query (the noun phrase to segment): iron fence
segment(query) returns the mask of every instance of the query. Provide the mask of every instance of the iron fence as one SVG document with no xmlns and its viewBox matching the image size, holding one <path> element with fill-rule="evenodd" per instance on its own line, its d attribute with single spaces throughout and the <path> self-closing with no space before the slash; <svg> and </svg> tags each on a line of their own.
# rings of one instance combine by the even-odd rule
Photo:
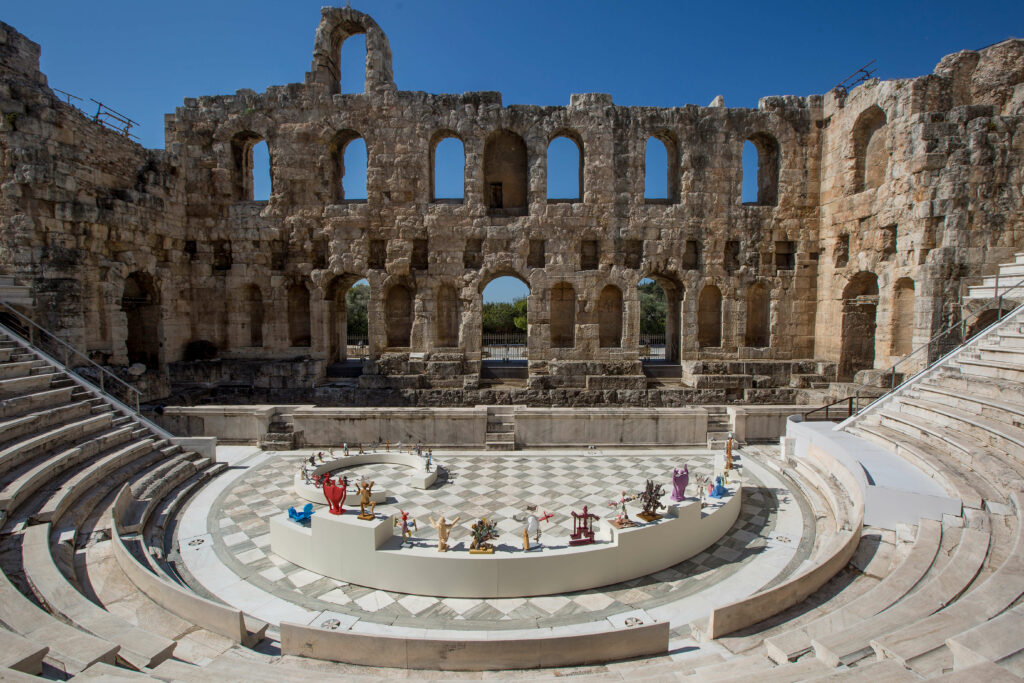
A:
<svg viewBox="0 0 1024 683">
<path fill-rule="evenodd" d="M 482 340 L 483 359 L 488 360 L 524 360 L 528 359 L 527 336 L 525 332 L 518 333 L 484 334 Z"/>
</svg>

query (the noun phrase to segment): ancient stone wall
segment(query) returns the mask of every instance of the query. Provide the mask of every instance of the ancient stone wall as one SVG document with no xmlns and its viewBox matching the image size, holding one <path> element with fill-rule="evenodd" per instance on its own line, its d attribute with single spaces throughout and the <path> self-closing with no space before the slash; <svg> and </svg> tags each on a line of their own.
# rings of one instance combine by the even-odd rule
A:
<svg viewBox="0 0 1024 683">
<path fill-rule="evenodd" d="M 885 365 L 957 313 L 959 283 L 1021 246 L 1021 40 L 947 57 L 929 77 L 865 84 L 848 94 L 762 98 L 757 109 L 620 107 L 604 94 L 574 94 L 567 107 L 503 106 L 499 92 L 434 95 L 396 90 L 387 38 L 369 16 L 350 9 L 325 8 L 316 35 L 311 68 L 301 83 L 188 100 L 166 119 L 166 151 L 145 150 L 58 100 L 38 72 L 38 46 L 3 25 L 0 162 L 3 273 L 28 281 L 37 293 L 35 315 L 113 366 L 142 361 L 159 380 L 152 391 L 205 382 L 296 392 L 324 382 L 329 365 L 346 357 L 344 293 L 362 277 L 370 283 L 368 356 L 357 389 L 346 389 L 342 401 L 390 401 L 387 391 L 401 391 L 405 401 L 468 403 L 511 399 L 480 389 L 482 291 L 493 278 L 511 274 L 528 285 L 528 380 L 519 397 L 532 403 L 679 403 L 691 400 L 790 400 L 804 382 Z M 650 276 L 668 295 L 668 360 L 681 364 L 681 384 L 649 386 L 641 360 L 637 283 Z M 563 136 L 580 150 L 580 197 L 568 200 L 547 198 L 547 145 Z M 433 151 L 446 138 L 458 138 L 465 152 L 465 193 L 461 201 L 434 198 Z M 359 32 L 367 34 L 366 92 L 340 95 L 338 58 L 343 40 Z M 367 199 L 345 198 L 344 149 L 357 138 L 367 145 Z M 651 138 L 666 146 L 668 199 L 644 198 L 645 148 Z M 269 146 L 273 190 L 269 201 L 252 201 L 252 147 L 262 140 Z M 759 151 L 758 203 L 741 202 L 742 148 L 749 139 Z"/>
</svg>

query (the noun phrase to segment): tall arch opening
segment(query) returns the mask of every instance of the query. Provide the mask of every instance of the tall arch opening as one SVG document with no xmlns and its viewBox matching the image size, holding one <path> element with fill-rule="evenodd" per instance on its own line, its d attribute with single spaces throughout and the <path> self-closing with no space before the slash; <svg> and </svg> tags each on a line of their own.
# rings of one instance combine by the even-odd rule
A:
<svg viewBox="0 0 1024 683">
<path fill-rule="evenodd" d="M 609 284 L 604 287 L 599 295 L 598 308 L 599 346 L 603 348 L 620 348 L 622 343 L 623 315 L 623 299 L 621 290 L 616 286 Z"/>
<path fill-rule="evenodd" d="M 438 348 L 453 348 L 459 345 L 460 304 L 458 295 L 454 287 L 448 284 L 442 284 L 437 291 L 435 301 L 435 343 Z"/>
<path fill-rule="evenodd" d="M 267 200 L 272 192 L 271 157 L 267 143 L 260 134 L 250 131 L 241 131 L 232 136 L 231 145 L 233 184 L 233 200 L 241 201 Z"/>
<path fill-rule="evenodd" d="M 698 344 L 700 348 L 711 347 L 720 347 L 722 343 L 722 293 L 716 285 L 710 284 L 703 288 L 698 299 Z"/>
<path fill-rule="evenodd" d="M 770 206 L 777 205 L 780 158 L 778 141 L 770 133 L 755 133 L 744 142 L 742 162 L 743 179 L 742 184 L 742 203 L 747 204 Z"/>
<path fill-rule="evenodd" d="M 894 284 L 891 330 L 891 354 L 902 357 L 912 353 L 913 347 L 915 292 L 915 285 L 913 280 L 909 278 L 901 278 Z"/>
<path fill-rule="evenodd" d="M 464 200 L 465 186 L 465 155 L 464 146 L 461 139 L 450 133 L 442 133 L 437 136 L 431 147 L 430 169 L 431 175 L 431 201 L 441 203 L 460 203 Z"/>
<path fill-rule="evenodd" d="M 345 129 L 335 134 L 330 143 L 331 166 L 329 176 L 332 200 L 336 202 L 365 202 L 367 197 L 367 150 L 365 141 L 357 131 Z"/>
<path fill-rule="evenodd" d="M 550 291 L 549 316 L 550 342 L 551 348 L 573 348 L 575 344 L 575 328 L 577 301 L 575 291 L 571 284 L 565 282 L 561 282 L 554 285 Z"/>
<path fill-rule="evenodd" d="M 484 281 L 481 291 L 481 378 L 495 380 L 527 378 L 529 316 L 528 309 L 529 286 L 526 280 L 517 275 L 501 275 Z"/>
<path fill-rule="evenodd" d="M 489 211 L 496 215 L 526 215 L 528 197 L 527 193 L 528 181 L 527 148 L 522 138 L 514 132 L 507 130 L 500 130 L 491 134 L 485 143 L 484 156 L 484 195 Z"/>
<path fill-rule="evenodd" d="M 858 272 L 849 282 L 843 290 L 842 299 L 842 320 L 840 361 L 837 374 L 838 381 L 852 381 L 858 371 L 874 368 L 875 350 L 876 318 L 878 298 L 877 276 L 869 272 Z"/>
<path fill-rule="evenodd" d="M 676 364 L 680 362 L 682 301 L 684 292 L 683 285 L 674 277 L 658 274 L 653 274 L 638 281 L 638 295 L 640 307 L 639 334 L 638 344 L 641 360 L 645 363 L 661 363 Z"/>
<path fill-rule="evenodd" d="M 583 200 L 583 144 L 577 137 L 563 134 L 553 138 L 550 142 L 547 149 L 547 197 L 549 201 L 565 201 L 578 202 Z"/>
<path fill-rule="evenodd" d="M 368 317 L 367 313 L 370 291 L 368 281 L 357 274 L 343 274 L 334 278 L 326 290 L 327 318 L 327 347 L 329 362 L 345 364 L 349 358 L 352 347 L 360 348 L 360 356 L 365 355 L 368 343 Z M 351 365 L 362 367 L 358 362 Z"/>
<path fill-rule="evenodd" d="M 254 284 L 248 284 L 243 291 L 243 300 L 244 314 L 241 322 L 245 327 L 242 335 L 243 343 L 247 342 L 248 347 L 263 347 L 263 330 L 264 318 L 263 297 L 260 288 Z"/>
<path fill-rule="evenodd" d="M 340 90 L 342 94 L 361 94 L 365 92 L 367 60 L 366 37 L 365 33 L 357 33 L 346 37 L 340 46 Z"/>
<path fill-rule="evenodd" d="M 143 272 L 133 272 L 126 278 L 120 307 L 126 316 L 126 345 L 129 364 L 141 363 L 150 368 L 157 368 L 159 361 L 159 306 L 157 290 L 151 276 Z"/>
<path fill-rule="evenodd" d="M 644 184 L 644 199 L 649 203 L 676 203 L 679 192 L 679 151 L 675 139 L 667 132 L 653 135 L 648 138 L 645 145 Z"/>
<path fill-rule="evenodd" d="M 311 347 L 310 299 L 308 287 L 302 281 L 291 284 L 288 290 L 288 304 L 287 308 L 289 344 L 293 347 Z"/>
<path fill-rule="evenodd" d="M 884 180 L 888 165 L 888 156 L 885 145 L 885 133 L 886 115 L 878 106 L 872 106 L 859 116 L 853 130 L 853 147 L 855 160 L 854 193 L 879 187 Z"/>
<path fill-rule="evenodd" d="M 761 348 L 770 346 L 770 294 L 767 286 L 762 282 L 756 282 L 748 288 L 746 303 L 746 315 L 745 346 Z"/>
<path fill-rule="evenodd" d="M 386 334 L 387 346 L 392 347 L 410 347 L 414 312 L 413 291 L 404 284 L 394 284 L 388 290 L 385 301 Z"/>
</svg>

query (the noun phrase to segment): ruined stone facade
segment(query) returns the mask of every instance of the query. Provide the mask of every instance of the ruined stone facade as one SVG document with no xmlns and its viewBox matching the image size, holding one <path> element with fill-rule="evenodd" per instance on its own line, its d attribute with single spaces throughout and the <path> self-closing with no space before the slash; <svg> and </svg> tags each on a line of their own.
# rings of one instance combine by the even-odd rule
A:
<svg viewBox="0 0 1024 683">
<path fill-rule="evenodd" d="M 255 389 L 337 403 L 523 403 L 677 405 L 697 401 L 794 401 L 797 389 L 890 364 L 959 314 L 959 288 L 1024 246 L 1024 40 L 943 58 L 933 74 L 806 97 L 765 97 L 756 109 L 620 107 L 604 94 L 575 94 L 567 107 L 503 106 L 498 92 L 439 95 L 396 90 L 387 38 L 371 17 L 354 10 L 327 8 L 316 32 L 312 65 L 303 83 L 191 99 L 166 118 L 166 150 L 146 150 L 59 101 L 38 69 L 39 46 L 0 24 L 0 274 L 33 287 L 34 317 L 106 365 L 146 364 L 140 383 L 153 399 L 190 384 L 240 386 L 243 398 Z M 521 387 L 503 391 L 481 387 L 481 308 L 483 287 L 506 274 L 528 284 L 528 377 Z M 679 380 L 649 382 L 641 360 L 637 283 L 646 277 L 659 281 L 668 296 L 668 359 L 681 365 Z M 368 354 L 356 386 L 326 386 L 329 365 L 346 357 L 344 292 L 363 277 L 370 283 Z M 547 199 L 547 146 L 559 136 L 574 141 L 580 153 L 580 193 L 576 200 Z M 433 156 L 437 143 L 452 136 L 462 142 L 466 188 L 462 200 L 434 199 Z M 346 37 L 366 34 L 365 93 L 340 95 L 339 53 Z M 367 200 L 344 198 L 344 150 L 357 137 L 367 144 Z M 645 199 L 645 146 L 651 137 L 666 145 L 668 199 Z M 252 201 L 252 147 L 262 140 L 269 146 L 273 190 L 269 201 Z M 742 147 L 749 139 L 759 151 L 758 202 L 741 202 Z"/>
</svg>

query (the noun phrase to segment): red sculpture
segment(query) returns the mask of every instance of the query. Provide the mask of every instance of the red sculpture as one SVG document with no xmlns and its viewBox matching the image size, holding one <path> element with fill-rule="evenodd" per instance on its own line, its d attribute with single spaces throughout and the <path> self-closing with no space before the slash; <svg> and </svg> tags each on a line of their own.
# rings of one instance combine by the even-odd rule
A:
<svg viewBox="0 0 1024 683">
<path fill-rule="evenodd" d="M 593 521 L 598 519 L 598 516 L 589 512 L 587 506 L 584 506 L 582 514 L 571 512 L 574 526 L 573 531 L 570 535 L 569 546 L 576 546 L 594 543 L 595 533 L 593 530 Z"/>
<path fill-rule="evenodd" d="M 347 488 L 348 484 L 347 477 L 342 477 L 338 485 L 336 484 L 329 475 L 324 477 L 322 488 L 329 507 L 330 514 L 340 515 L 344 513 L 343 505 L 347 495 Z"/>
</svg>

